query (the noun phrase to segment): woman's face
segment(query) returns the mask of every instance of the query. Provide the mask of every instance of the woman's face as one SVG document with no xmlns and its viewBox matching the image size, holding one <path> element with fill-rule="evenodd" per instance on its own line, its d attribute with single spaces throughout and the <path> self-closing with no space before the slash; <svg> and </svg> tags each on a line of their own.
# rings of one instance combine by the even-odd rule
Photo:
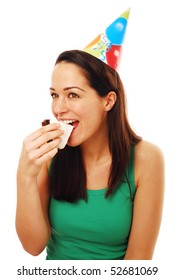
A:
<svg viewBox="0 0 174 280">
<path fill-rule="evenodd" d="M 52 97 L 52 111 L 57 120 L 69 122 L 74 126 L 73 131 L 68 141 L 68 146 L 75 146 L 80 145 L 86 143 L 90 143 L 99 139 L 98 137 L 106 137 L 107 133 L 106 116 L 107 112 L 106 105 L 106 98 L 99 97 L 94 89 L 90 87 L 87 80 L 83 74 L 81 68 L 72 63 L 65 62 L 61 62 L 55 65 L 52 75 L 50 93 Z"/>
</svg>

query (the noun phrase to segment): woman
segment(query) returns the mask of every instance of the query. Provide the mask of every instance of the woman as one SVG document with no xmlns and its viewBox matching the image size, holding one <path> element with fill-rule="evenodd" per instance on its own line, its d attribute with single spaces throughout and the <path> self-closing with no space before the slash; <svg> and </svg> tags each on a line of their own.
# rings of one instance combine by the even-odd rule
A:
<svg viewBox="0 0 174 280">
<path fill-rule="evenodd" d="M 68 141 L 68 145 L 62 150 L 57 149 L 63 133 L 58 124 L 54 123 L 40 128 L 27 137 L 24 141 L 17 172 L 17 198 L 16 227 L 19 238 L 25 250 L 33 255 L 38 255 L 46 248 L 47 255 L 45 259 L 122 259 L 129 260 L 152 259 L 161 221 L 163 200 L 164 178 L 164 164 L 162 154 L 158 147 L 141 139 L 131 128 L 126 115 L 124 89 L 118 73 L 98 59 L 83 51 L 74 50 L 63 52 L 57 59 L 52 75 L 50 91 L 52 99 L 52 112 L 57 120 L 71 123 L 73 130 Z"/>
</svg>

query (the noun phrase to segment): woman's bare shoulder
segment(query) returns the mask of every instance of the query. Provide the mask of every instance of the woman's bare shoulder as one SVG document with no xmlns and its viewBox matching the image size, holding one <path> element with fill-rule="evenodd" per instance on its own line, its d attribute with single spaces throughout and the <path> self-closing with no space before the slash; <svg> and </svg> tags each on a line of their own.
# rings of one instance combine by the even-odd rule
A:
<svg viewBox="0 0 174 280">
<path fill-rule="evenodd" d="M 144 175 L 148 173 L 149 173 L 149 175 L 153 172 L 154 176 L 156 172 L 163 172 L 164 168 L 164 156 L 162 151 L 160 147 L 157 145 L 153 143 L 149 142 L 145 140 L 141 140 L 136 146 L 135 151 L 135 170 L 136 182 Z"/>
<path fill-rule="evenodd" d="M 149 142 L 145 140 L 141 140 L 136 146 L 136 155 L 139 159 L 144 160 L 148 160 L 153 158 L 153 157 L 157 158 L 155 157 L 162 157 L 163 159 L 163 153 L 160 147 L 157 145 L 153 143 Z"/>
</svg>

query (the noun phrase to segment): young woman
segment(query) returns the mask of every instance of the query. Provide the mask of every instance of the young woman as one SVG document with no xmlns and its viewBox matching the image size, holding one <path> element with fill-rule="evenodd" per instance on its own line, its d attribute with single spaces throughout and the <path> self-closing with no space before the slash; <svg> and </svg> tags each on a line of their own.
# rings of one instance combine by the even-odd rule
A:
<svg viewBox="0 0 174 280">
<path fill-rule="evenodd" d="M 52 99 L 52 112 L 57 120 L 71 123 L 73 130 L 66 146 L 62 151 L 57 148 L 61 140 L 62 131 L 58 124 L 54 123 L 40 128 L 27 137 L 24 141 L 17 172 L 17 196 L 16 227 L 19 238 L 25 250 L 33 255 L 38 255 L 46 248 L 47 255 L 45 259 L 103 259 L 148 260 L 152 258 L 159 231 L 162 213 L 164 185 L 164 162 L 162 154 L 158 147 L 141 139 L 130 127 L 126 114 L 124 89 L 118 73 L 98 59 L 83 51 L 74 50 L 63 52 L 57 59 L 52 75 L 50 91 Z"/>
</svg>

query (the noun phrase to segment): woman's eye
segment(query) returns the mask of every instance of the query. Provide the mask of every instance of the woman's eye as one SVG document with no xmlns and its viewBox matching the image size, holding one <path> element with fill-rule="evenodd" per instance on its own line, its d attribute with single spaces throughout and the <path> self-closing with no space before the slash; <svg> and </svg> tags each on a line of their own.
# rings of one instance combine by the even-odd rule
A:
<svg viewBox="0 0 174 280">
<path fill-rule="evenodd" d="M 58 97 L 58 94 L 55 93 L 51 93 L 52 100 L 53 99 Z"/>
<path fill-rule="evenodd" d="M 79 96 L 75 93 L 70 93 L 69 96 L 69 98 L 78 98 Z"/>
</svg>

